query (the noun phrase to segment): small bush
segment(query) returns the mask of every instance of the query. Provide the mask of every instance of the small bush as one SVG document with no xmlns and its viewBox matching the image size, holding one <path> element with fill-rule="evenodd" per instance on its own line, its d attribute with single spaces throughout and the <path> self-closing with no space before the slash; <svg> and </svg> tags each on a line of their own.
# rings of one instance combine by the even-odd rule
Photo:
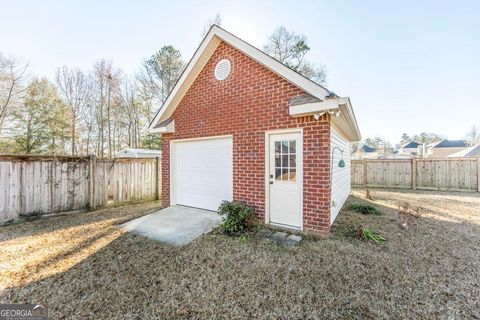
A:
<svg viewBox="0 0 480 320">
<path fill-rule="evenodd" d="M 386 240 L 384 237 L 375 232 L 371 229 L 370 228 L 360 227 L 357 232 L 357 236 L 362 239 L 367 240 L 369 240 L 374 242 L 377 244 L 383 244 Z"/>
<path fill-rule="evenodd" d="M 218 210 L 218 214 L 222 217 L 223 222 L 221 226 L 224 231 L 229 234 L 236 234 L 240 233 L 244 231 L 253 225 L 254 215 L 254 210 L 250 207 L 243 203 L 232 201 L 223 201 Z"/>
<path fill-rule="evenodd" d="M 355 203 L 350 204 L 348 208 L 351 210 L 357 211 L 358 212 L 362 214 L 371 215 L 381 215 L 381 213 L 375 206 L 368 204 L 359 202 L 355 202 Z"/>
</svg>

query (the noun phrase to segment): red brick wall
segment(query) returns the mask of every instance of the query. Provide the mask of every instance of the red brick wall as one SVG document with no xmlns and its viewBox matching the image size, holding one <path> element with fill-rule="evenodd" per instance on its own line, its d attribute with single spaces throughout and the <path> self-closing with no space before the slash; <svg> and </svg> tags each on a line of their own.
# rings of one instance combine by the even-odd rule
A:
<svg viewBox="0 0 480 320">
<path fill-rule="evenodd" d="M 279 129 L 303 127 L 304 165 L 303 171 L 304 179 L 304 230 L 326 235 L 329 231 L 330 173 L 329 149 L 330 145 L 330 127 L 327 114 L 319 121 L 315 121 L 313 117 L 293 118 L 288 114 L 288 101 L 293 96 L 303 94 L 302 90 L 277 75 L 232 47 L 222 42 L 217 49 L 182 100 L 173 114 L 175 121 L 175 133 L 162 135 L 163 141 L 162 154 L 163 194 L 164 204 L 169 205 L 170 192 L 169 161 L 169 148 L 170 140 L 223 135 L 233 135 L 233 200 L 244 201 L 254 208 L 259 216 L 263 218 L 265 211 L 265 131 Z M 226 57 L 232 62 L 232 69 L 228 79 L 218 82 L 214 76 L 214 69 L 217 62 Z"/>
</svg>

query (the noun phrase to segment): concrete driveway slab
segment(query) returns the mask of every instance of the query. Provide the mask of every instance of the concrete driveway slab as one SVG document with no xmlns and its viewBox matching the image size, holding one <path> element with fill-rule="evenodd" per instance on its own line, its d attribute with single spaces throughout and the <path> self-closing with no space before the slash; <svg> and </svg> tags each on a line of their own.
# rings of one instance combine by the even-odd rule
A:
<svg viewBox="0 0 480 320">
<path fill-rule="evenodd" d="M 180 206 L 171 206 L 120 225 L 122 229 L 138 234 L 166 243 L 176 245 L 186 245 L 201 235 L 209 232 L 221 224 L 221 219 L 217 213 L 212 211 Z"/>
</svg>

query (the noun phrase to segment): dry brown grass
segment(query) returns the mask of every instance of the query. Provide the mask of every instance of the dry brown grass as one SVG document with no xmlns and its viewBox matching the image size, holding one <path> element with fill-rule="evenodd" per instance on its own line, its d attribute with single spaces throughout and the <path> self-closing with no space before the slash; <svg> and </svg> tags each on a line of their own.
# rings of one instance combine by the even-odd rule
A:
<svg viewBox="0 0 480 320">
<path fill-rule="evenodd" d="M 103 319 L 122 318 L 133 319 L 171 318 L 182 319 L 323 319 L 327 318 L 350 319 L 406 318 L 421 319 L 463 319 L 480 318 L 480 198 L 478 194 L 386 191 L 372 189 L 373 202 L 382 212 L 383 216 L 370 216 L 348 211 L 342 212 L 335 224 L 333 237 L 325 240 L 306 239 L 298 248 L 290 249 L 249 238 L 230 238 L 219 235 L 207 235 L 184 247 L 173 247 L 120 231 L 114 225 L 154 209 L 155 205 L 141 205 L 25 223 L 0 229 L 0 280 L 7 288 L 0 302 L 42 302 L 48 305 L 52 318 Z M 344 231 L 360 225 L 372 228 L 388 239 L 384 246 L 352 238 Z M 426 210 L 411 227 L 405 229 L 400 226 L 405 218 L 397 209 L 400 201 L 408 201 L 414 206 L 420 206 Z M 350 201 L 362 201 L 365 191 L 355 189 Z"/>
</svg>

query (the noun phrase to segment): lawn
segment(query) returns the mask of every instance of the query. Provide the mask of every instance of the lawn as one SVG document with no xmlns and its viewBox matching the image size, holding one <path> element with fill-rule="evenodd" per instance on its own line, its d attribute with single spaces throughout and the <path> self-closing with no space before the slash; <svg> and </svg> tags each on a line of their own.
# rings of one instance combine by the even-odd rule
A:
<svg viewBox="0 0 480 320">
<path fill-rule="evenodd" d="M 0 302 L 30 302 L 47 304 L 52 319 L 134 319 L 172 318 L 189 319 L 321 319 L 329 318 L 348 319 L 408 318 L 417 319 L 480 319 L 480 195 L 473 193 L 453 193 L 380 190 L 371 190 L 373 204 L 382 212 L 381 216 L 364 215 L 344 209 L 335 223 L 332 237 L 321 240 L 307 237 L 298 248 L 288 248 L 257 240 L 253 237 L 230 238 L 217 234 L 206 235 L 183 247 L 174 247 L 120 231 L 117 224 L 157 209 L 159 204 L 153 203 L 50 218 L 0 228 Z M 372 228 L 387 239 L 383 245 L 357 239 L 354 232 L 360 225 Z M 398 204 L 406 202 L 412 208 L 420 212 L 419 217 L 399 213 Z M 352 192 L 349 202 L 363 201 L 364 191 L 357 189 Z"/>
</svg>

